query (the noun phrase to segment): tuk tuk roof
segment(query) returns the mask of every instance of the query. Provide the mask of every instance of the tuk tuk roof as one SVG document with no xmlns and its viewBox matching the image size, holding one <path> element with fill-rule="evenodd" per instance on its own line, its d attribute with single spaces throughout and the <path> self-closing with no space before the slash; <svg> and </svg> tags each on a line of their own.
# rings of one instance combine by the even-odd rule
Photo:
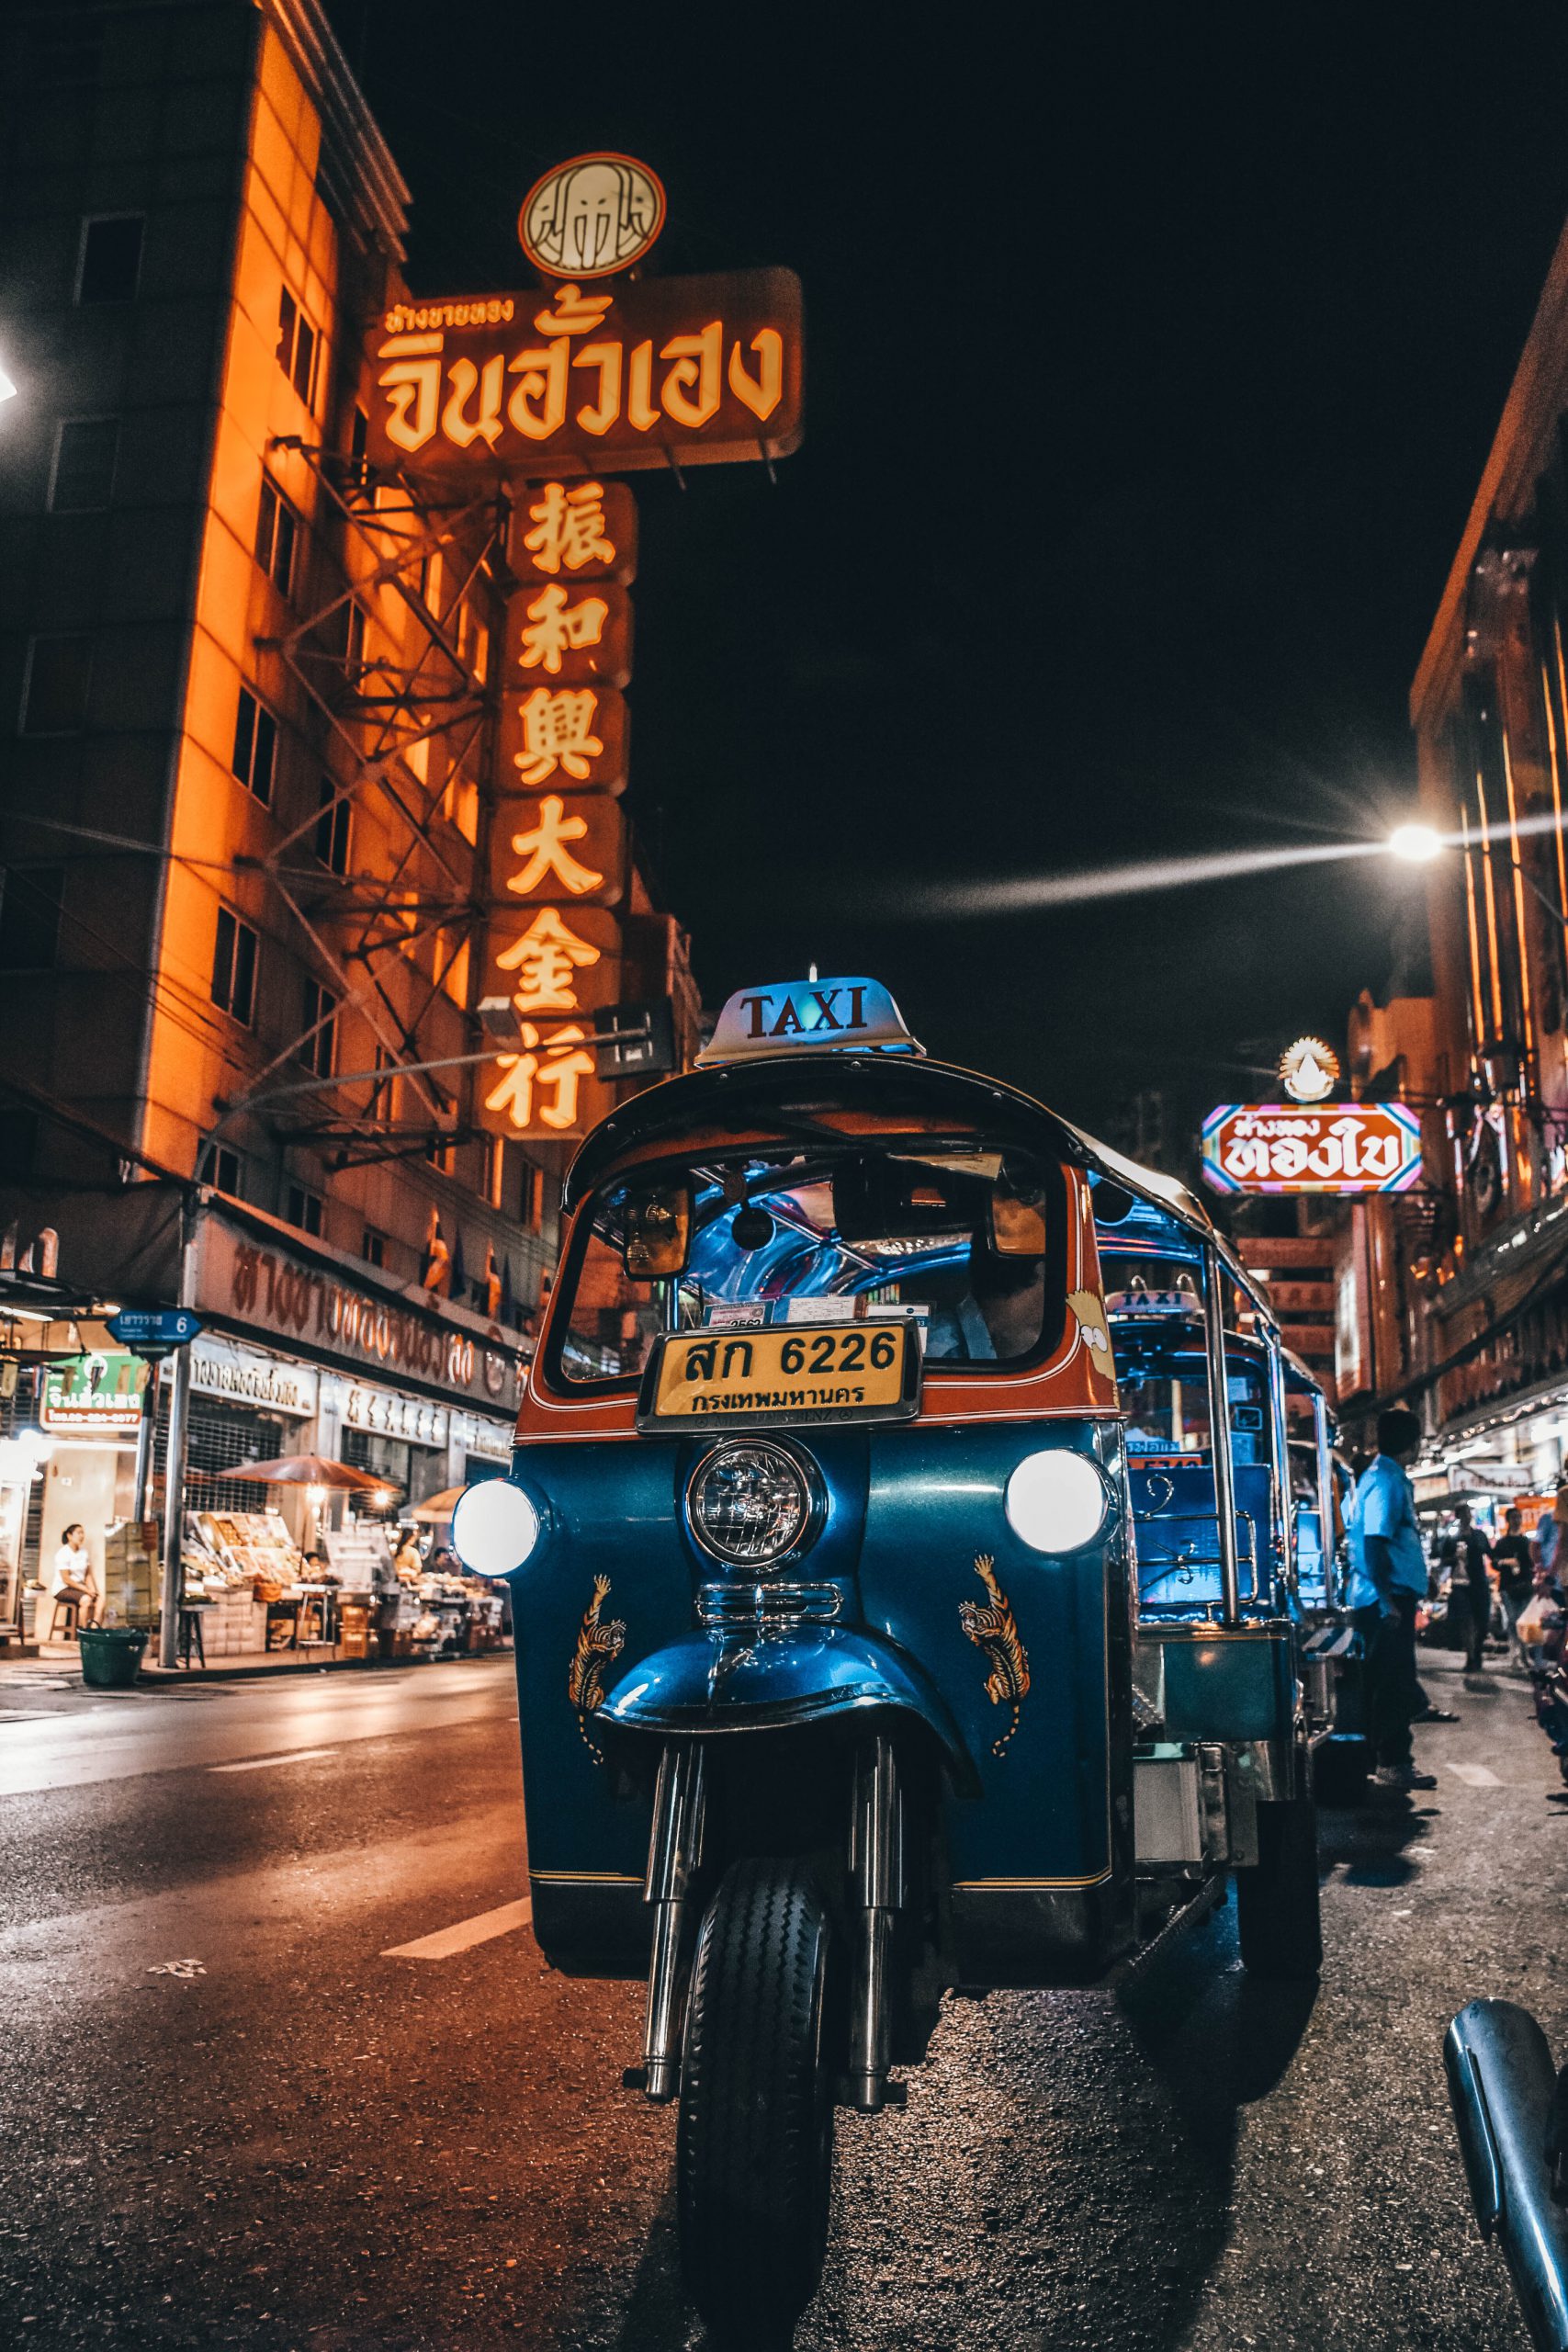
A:
<svg viewBox="0 0 1568 2352">
<path fill-rule="evenodd" d="M 789 1130 L 792 1116 L 803 1121 L 826 1107 L 887 1115 L 891 1108 L 908 1106 L 912 1116 L 926 1119 L 948 1110 L 964 1121 L 1032 1131 L 1062 1157 L 1122 1186 L 1177 1222 L 1194 1243 L 1220 1242 L 1233 1272 L 1241 1272 L 1201 1203 L 1179 1180 L 1143 1167 L 1071 1124 L 1021 1090 L 980 1073 L 921 1057 L 818 1052 L 721 1063 L 665 1080 L 622 1105 L 583 1139 L 567 1171 L 562 1204 L 572 1211 L 626 1151 L 667 1136 L 674 1147 L 682 1134 L 718 1124 Z"/>
</svg>

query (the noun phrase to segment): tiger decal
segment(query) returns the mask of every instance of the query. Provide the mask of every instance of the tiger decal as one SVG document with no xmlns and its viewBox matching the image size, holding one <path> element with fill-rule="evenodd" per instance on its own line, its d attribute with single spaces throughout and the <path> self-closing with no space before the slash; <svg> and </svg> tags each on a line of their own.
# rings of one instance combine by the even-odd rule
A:
<svg viewBox="0 0 1568 2352">
<path fill-rule="evenodd" d="M 603 1611 L 611 1589 L 609 1577 L 601 1576 L 594 1577 L 592 1598 L 582 1618 L 568 1678 L 568 1699 L 577 1713 L 581 1736 L 596 1762 L 603 1763 L 603 1753 L 589 1733 L 586 1718 L 603 1704 L 604 1673 L 625 1646 L 626 1628 L 623 1620 L 604 1621 Z"/>
<path fill-rule="evenodd" d="M 975 1570 L 990 1598 L 987 1603 L 965 1600 L 959 1603 L 960 1622 L 965 1636 L 980 1649 L 991 1667 L 985 1688 L 993 1703 L 1010 1707 L 1010 1723 L 992 1745 L 992 1754 L 1003 1758 L 1020 1725 L 1022 1702 L 1032 1687 L 1028 1660 L 1009 1600 L 995 1578 L 993 1555 L 981 1554 L 975 1559 Z"/>
</svg>

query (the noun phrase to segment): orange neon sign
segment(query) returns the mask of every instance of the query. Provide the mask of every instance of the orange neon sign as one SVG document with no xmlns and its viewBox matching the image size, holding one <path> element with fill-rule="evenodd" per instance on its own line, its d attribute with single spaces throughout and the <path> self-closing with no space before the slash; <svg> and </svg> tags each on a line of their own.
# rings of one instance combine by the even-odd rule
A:
<svg viewBox="0 0 1568 2352">
<path fill-rule="evenodd" d="M 613 290 L 591 291 L 573 280 L 559 284 L 541 308 L 538 293 L 400 305 L 388 312 L 371 354 L 368 454 L 372 463 L 420 474 L 472 479 L 501 474 L 619 472 L 644 468 L 778 458 L 793 452 L 802 436 L 802 305 L 799 280 L 788 270 L 768 269 L 717 276 L 618 282 Z"/>
</svg>

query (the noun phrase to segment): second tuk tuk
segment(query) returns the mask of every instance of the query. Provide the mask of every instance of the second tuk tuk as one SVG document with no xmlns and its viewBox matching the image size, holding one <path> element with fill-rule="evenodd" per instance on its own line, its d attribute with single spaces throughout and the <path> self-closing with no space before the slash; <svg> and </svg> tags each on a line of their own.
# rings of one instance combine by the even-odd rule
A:
<svg viewBox="0 0 1568 2352">
<path fill-rule="evenodd" d="M 1319 1966 L 1318 1892 L 1277 1340 L 1239 1327 L 1261 1309 L 1198 1202 L 1170 1179 L 1134 1167 L 1009 1084 L 923 1057 L 885 989 L 857 978 L 760 987 L 732 998 L 697 1069 L 636 1097 L 587 1136 L 567 1177 L 562 1260 L 521 1408 L 511 1475 L 468 1491 L 453 1532 L 469 1566 L 512 1578 L 534 1929 L 548 1960 L 571 1975 L 646 1981 L 644 2045 L 626 2084 L 679 2109 L 676 2163 L 682 2262 L 693 2299 L 721 2338 L 787 2326 L 815 2290 L 826 2240 L 835 2109 L 874 2113 L 904 2092 L 894 2070 L 920 2063 L 946 1991 L 1109 1984 L 1237 1886 L 1243 1960 L 1266 1976 L 1310 1976 Z M 1102 1261 L 1140 1227 L 1178 1239 L 1179 1307 L 1164 1319 L 1108 1293 Z"/>
</svg>

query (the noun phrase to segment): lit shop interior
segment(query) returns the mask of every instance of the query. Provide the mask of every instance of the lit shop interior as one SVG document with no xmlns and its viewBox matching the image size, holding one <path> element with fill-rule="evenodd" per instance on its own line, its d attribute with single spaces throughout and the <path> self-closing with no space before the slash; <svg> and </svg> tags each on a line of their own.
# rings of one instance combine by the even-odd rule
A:
<svg viewBox="0 0 1568 2352">
<path fill-rule="evenodd" d="M 1469 1502 L 1477 1524 L 1492 1538 L 1503 1533 L 1507 1510 L 1518 1508 L 1528 1532 L 1552 1506 L 1559 1476 L 1568 1464 L 1568 1386 L 1527 1400 L 1500 1405 L 1472 1418 L 1470 1427 L 1441 1438 L 1435 1461 L 1421 1464 L 1413 1475 L 1417 1508 L 1426 1522 L 1452 1510 L 1461 1501 Z"/>
<path fill-rule="evenodd" d="M 503 1590 L 466 1576 L 448 1548 L 450 1510 L 464 1484 L 504 1471 L 512 1441 L 509 1422 L 205 1333 L 192 1344 L 185 1473 L 181 1653 L 195 1666 L 299 1653 L 313 1661 L 451 1657 L 498 1646 L 507 1634 Z M 48 1647 L 75 1635 L 75 1611 L 56 1609 L 51 1575 L 68 1527 L 82 1523 L 100 1623 L 151 1625 L 159 1611 L 155 1519 L 161 1515 L 168 1415 L 167 1376 L 153 1397 L 144 1360 L 116 1347 L 96 1317 L 26 1333 L 12 1396 L 0 1404 L 0 1641 Z M 138 1461 L 145 1420 L 151 1422 L 144 1523 L 137 1515 Z"/>
</svg>

